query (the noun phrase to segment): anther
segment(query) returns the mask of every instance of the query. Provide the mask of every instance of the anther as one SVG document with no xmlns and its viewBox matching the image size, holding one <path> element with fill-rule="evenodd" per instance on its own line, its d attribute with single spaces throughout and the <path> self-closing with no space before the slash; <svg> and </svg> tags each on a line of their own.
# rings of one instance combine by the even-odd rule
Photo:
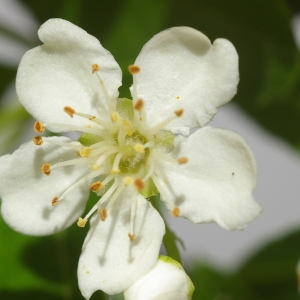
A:
<svg viewBox="0 0 300 300">
<path fill-rule="evenodd" d="M 138 99 L 134 106 L 134 109 L 140 111 L 141 111 L 144 105 L 144 101 L 142 99 Z"/>
<path fill-rule="evenodd" d="M 145 185 L 145 183 L 142 179 L 138 178 L 134 181 L 134 185 L 138 191 L 142 191 L 144 189 Z"/>
<path fill-rule="evenodd" d="M 128 69 L 131 74 L 138 74 L 140 71 L 140 67 L 135 65 L 130 65 L 129 64 Z"/>
<path fill-rule="evenodd" d="M 96 181 L 98 182 L 95 182 L 90 185 L 90 189 L 94 192 L 99 191 L 102 187 L 103 186 L 101 182 L 100 181 Z"/>
<path fill-rule="evenodd" d="M 173 217 L 179 217 L 180 212 L 180 208 L 178 207 L 174 207 L 171 212 L 171 213 Z"/>
<path fill-rule="evenodd" d="M 100 66 L 99 65 L 95 63 L 96 64 L 92 64 L 92 74 L 94 74 L 96 72 L 100 71 Z"/>
<path fill-rule="evenodd" d="M 71 116 L 72 118 L 75 113 L 75 110 L 72 108 L 68 106 L 67 106 L 63 108 L 64 112 Z"/>
<path fill-rule="evenodd" d="M 86 224 L 88 220 L 86 219 L 84 219 L 80 217 L 78 220 L 77 225 L 80 227 L 85 227 Z"/>
<path fill-rule="evenodd" d="M 35 136 L 33 139 L 34 144 L 39 146 L 43 144 L 43 141 L 41 136 Z"/>
<path fill-rule="evenodd" d="M 80 156 L 83 157 L 89 157 L 90 153 L 91 153 L 91 149 L 87 147 L 83 147 L 79 152 Z"/>
<path fill-rule="evenodd" d="M 99 215 L 102 221 L 105 221 L 107 217 L 107 209 L 105 208 L 103 208 L 99 210 Z"/>
<path fill-rule="evenodd" d="M 184 164 L 188 162 L 188 158 L 186 157 L 180 157 L 182 158 L 178 158 L 177 161 L 179 164 Z"/>
<path fill-rule="evenodd" d="M 52 203 L 52 206 L 55 206 L 59 204 L 60 202 L 59 198 L 56 196 L 52 199 L 51 205 Z"/>
<path fill-rule="evenodd" d="M 146 152 L 144 150 L 144 146 L 141 144 L 135 144 L 134 149 L 136 152 L 144 154 L 142 153 Z"/>
<path fill-rule="evenodd" d="M 41 168 L 42 172 L 47 175 L 50 175 L 51 165 L 47 163 L 45 164 L 43 164 Z"/>
<path fill-rule="evenodd" d="M 132 177 L 125 177 L 124 180 L 124 184 L 127 186 L 131 185 L 135 182 L 134 181 Z"/>
<path fill-rule="evenodd" d="M 34 124 L 34 131 L 38 133 L 43 133 L 45 129 L 45 127 L 42 122 L 38 121 L 37 120 Z"/>
<path fill-rule="evenodd" d="M 136 234 L 134 234 L 128 233 L 128 236 L 131 242 L 135 240 Z"/>
<path fill-rule="evenodd" d="M 184 111 L 183 109 L 179 109 L 175 111 L 174 112 L 177 117 L 181 117 Z"/>
<path fill-rule="evenodd" d="M 118 113 L 119 112 L 112 112 L 110 118 L 111 116 L 111 120 L 113 123 L 117 123 L 119 121 L 120 117 Z"/>
</svg>

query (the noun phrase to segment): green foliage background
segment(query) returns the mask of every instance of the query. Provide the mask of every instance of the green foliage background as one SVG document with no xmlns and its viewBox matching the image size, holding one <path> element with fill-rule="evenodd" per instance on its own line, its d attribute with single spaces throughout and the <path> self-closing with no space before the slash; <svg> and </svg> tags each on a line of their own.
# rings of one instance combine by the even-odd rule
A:
<svg viewBox="0 0 300 300">
<path fill-rule="evenodd" d="M 171 0 L 114 0 L 113 2 L 100 0 L 21 0 L 30 9 L 41 24 L 50 18 L 60 17 L 71 21 L 99 39 L 104 47 L 114 55 L 124 72 L 124 80 L 120 92 L 122 97 L 130 97 L 128 89 L 131 83 L 131 78 L 126 71 L 129 64 L 133 63 L 142 46 L 155 34 L 164 29 L 174 26 L 191 26 L 203 32 L 212 40 L 219 37 L 227 38 L 235 45 L 240 57 L 240 74 L 241 78 L 238 93 L 234 100 L 241 107 L 264 127 L 299 149 L 300 143 L 300 56 L 293 39 L 290 24 L 292 15 L 300 11 L 300 0 L 187 0 L 183 1 Z M 78 230 L 77 225 L 55 236 L 38 238 L 23 236 L 11 230 L 0 217 L 0 299 L 82 299 L 77 284 L 76 269 L 82 243 L 87 229 Z M 299 298 L 295 273 L 295 268 L 300 255 L 300 232 L 296 231 L 275 241 L 267 241 L 266 246 L 251 257 L 236 271 L 229 273 L 214 268 L 202 262 L 190 275 L 196 287 L 194 299 L 209 300 L 253 300 L 282 299 L 291 300 Z M 23 125 L 31 119 L 21 107 L 0 110 L 0 135 L 8 128 L 12 128 L 11 133 L 1 147 L 6 150 L 22 135 Z M 6 87 L 14 81 L 16 69 L 0 65 L 0 93 L 4 93 Z M 179 260 L 180 255 L 175 245 L 176 235 L 169 229 L 164 241 L 170 255 Z M 34 43 L 4 28 L 0 28 L 0 32 L 32 47 L 41 44 L 38 40 Z M 91 299 L 109 299 L 102 292 L 96 292 Z M 113 299 L 123 299 L 120 294 Z"/>
</svg>

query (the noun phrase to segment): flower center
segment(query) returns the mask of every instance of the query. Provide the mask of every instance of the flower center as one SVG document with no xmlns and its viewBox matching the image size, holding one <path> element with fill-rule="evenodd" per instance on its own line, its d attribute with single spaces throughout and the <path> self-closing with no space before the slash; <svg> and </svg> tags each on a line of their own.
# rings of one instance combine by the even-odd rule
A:
<svg viewBox="0 0 300 300">
<path fill-rule="evenodd" d="M 130 231 L 128 235 L 131 241 L 135 239 L 134 226 L 135 212 L 138 193 L 148 197 L 158 194 L 157 186 L 163 192 L 163 185 L 159 177 L 155 172 L 155 163 L 161 159 L 181 164 L 187 162 L 186 157 L 175 160 L 166 155 L 173 150 L 175 136 L 170 132 L 163 129 L 169 122 L 183 114 L 183 109 L 175 111 L 173 115 L 167 118 L 161 123 L 149 128 L 146 115 L 143 109 L 144 104 L 143 100 L 137 98 L 135 78 L 139 71 L 139 67 L 130 65 L 129 69 L 133 76 L 133 100 L 125 99 L 113 99 L 109 96 L 99 73 L 100 67 L 94 64 L 91 71 L 97 75 L 110 115 L 108 119 L 104 120 L 95 116 L 79 112 L 68 106 L 64 107 L 64 111 L 71 117 L 80 117 L 85 119 L 89 122 L 84 126 L 60 124 L 44 124 L 40 122 L 35 123 L 34 128 L 36 132 L 41 133 L 49 126 L 63 128 L 69 131 L 81 131 L 82 135 L 77 142 L 63 142 L 49 139 L 47 142 L 79 151 L 80 158 L 59 162 L 52 165 L 45 163 L 42 167 L 42 172 L 49 176 L 53 169 L 66 166 L 84 164 L 88 167 L 89 171 L 59 196 L 54 196 L 52 200 L 52 206 L 56 206 L 72 191 L 82 184 L 91 182 L 90 189 L 101 197 L 84 218 L 79 218 L 78 226 L 83 227 L 91 215 L 98 210 L 102 222 L 108 217 L 108 211 L 125 188 L 130 188 L 132 192 Z M 36 145 L 43 145 L 43 140 L 40 135 L 32 139 Z M 180 215 L 178 211 L 175 215 Z"/>
</svg>

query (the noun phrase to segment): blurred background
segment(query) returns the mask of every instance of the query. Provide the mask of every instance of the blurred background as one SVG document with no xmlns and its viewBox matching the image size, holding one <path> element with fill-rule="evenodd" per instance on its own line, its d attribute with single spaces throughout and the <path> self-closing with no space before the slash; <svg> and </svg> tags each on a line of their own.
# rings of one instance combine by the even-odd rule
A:
<svg viewBox="0 0 300 300">
<path fill-rule="evenodd" d="M 213 224 L 195 225 L 183 219 L 175 219 L 164 213 L 172 236 L 176 235 L 183 264 L 196 287 L 193 300 L 282 300 L 299 299 L 297 284 L 296 267 L 300 254 L 300 69 L 300 0 L 143 0 L 116 0 L 112 2 L 100 0 L 0 0 L 0 155 L 12 152 L 22 143 L 31 139 L 34 135 L 32 128 L 33 121 L 17 101 L 14 84 L 17 68 L 22 55 L 29 49 L 40 44 L 37 35 L 38 27 L 48 19 L 58 17 L 71 21 L 99 39 L 102 45 L 112 53 L 124 72 L 123 85 L 120 90 L 121 97 L 130 97 L 128 89 L 131 83 L 131 77 L 126 70 L 128 65 L 133 63 L 143 45 L 157 32 L 173 26 L 191 26 L 206 34 L 212 41 L 220 37 L 229 39 L 235 46 L 240 58 L 240 82 L 237 94 L 231 103 L 220 108 L 211 125 L 234 130 L 243 136 L 252 148 L 257 160 L 259 175 L 255 197 L 264 209 L 263 214 L 242 232 L 228 232 Z M 50 237 L 27 237 L 12 231 L 0 217 L 0 299 L 83 299 L 78 289 L 76 271 L 82 243 L 88 228 L 80 229 L 75 225 L 66 231 Z M 101 292 L 96 292 L 91 299 L 110 299 Z"/>
</svg>

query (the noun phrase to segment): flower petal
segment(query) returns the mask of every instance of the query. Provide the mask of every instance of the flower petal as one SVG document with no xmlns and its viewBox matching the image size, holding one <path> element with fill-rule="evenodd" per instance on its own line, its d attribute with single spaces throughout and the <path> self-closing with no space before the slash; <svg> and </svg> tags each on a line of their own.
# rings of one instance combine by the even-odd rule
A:
<svg viewBox="0 0 300 300">
<path fill-rule="evenodd" d="M 238 230 L 242 229 L 251 221 L 260 214 L 261 210 L 260 206 L 255 202 L 252 196 L 252 191 L 255 187 L 257 177 L 255 160 L 250 150 L 244 140 L 237 133 L 223 129 L 207 127 L 200 129 L 187 138 L 183 138 L 177 149 L 176 157 L 184 157 L 188 158 L 188 163 L 179 165 L 178 164 L 162 162 L 161 169 L 167 180 L 167 185 L 169 188 L 169 203 L 165 196 L 163 199 L 170 210 L 175 207 L 179 207 L 179 215 L 188 219 L 195 223 L 214 222 L 227 229 L 232 230 Z"/>
<path fill-rule="evenodd" d="M 77 151 L 47 143 L 48 140 L 63 141 L 69 141 L 69 139 L 62 137 L 53 137 L 49 138 L 44 138 L 44 144 L 38 147 L 31 142 L 24 144 L 11 155 L 5 155 L 0 158 L 0 195 L 2 199 L 1 212 L 3 218 L 13 229 L 22 233 L 32 235 L 48 235 L 59 231 L 71 225 L 81 215 L 84 210 L 89 193 L 89 186 L 80 186 L 71 192 L 57 205 L 53 207 L 51 203 L 53 198 L 60 195 L 70 186 L 82 177 L 86 170 L 86 167 L 82 165 L 63 167 L 52 170 L 49 176 L 42 173 L 41 166 L 45 163 L 53 164 L 62 160 L 75 159 Z"/>
<path fill-rule="evenodd" d="M 69 22 L 61 19 L 50 19 L 41 26 L 38 33 L 41 40 L 44 44 L 27 52 L 23 57 L 18 70 L 16 85 L 17 93 L 20 101 L 29 113 L 33 115 L 36 119 L 48 123 L 55 123 L 70 124 L 70 118 L 63 110 L 64 106 L 69 106 L 80 112 L 94 115 L 98 113 L 98 109 L 106 109 L 105 99 L 99 82 L 96 75 L 92 73 L 92 64 L 97 63 L 100 67 L 99 73 L 104 83 L 109 95 L 113 98 L 117 98 L 118 94 L 117 90 L 121 83 L 121 71 L 110 52 L 104 49 L 96 38 L 90 35 L 84 30 Z M 83 119 L 75 116 L 72 121 L 75 125 L 85 125 L 87 122 Z M 55 128 L 56 131 L 68 131 L 61 129 Z"/>
<path fill-rule="evenodd" d="M 194 286 L 191 280 L 187 275 L 181 265 L 170 257 L 160 256 L 156 264 L 147 274 L 142 277 L 126 290 L 124 294 L 126 300 L 141 300 L 139 299 L 148 300 L 190 300 L 194 291 Z"/>
<path fill-rule="evenodd" d="M 230 101 L 236 93 L 237 85 L 239 80 L 238 65 L 238 56 L 233 45 L 227 39 L 216 39 L 212 46 L 208 38 L 197 30 L 187 27 L 174 27 L 155 35 L 143 48 L 135 62 L 140 68 L 140 73 L 136 75 L 138 97 L 144 100 L 147 116 L 155 125 L 172 115 L 174 111 L 180 109 L 184 110 L 184 115 L 171 123 L 165 128 L 183 127 L 194 127 L 203 126 L 209 122 L 216 113 L 218 107 Z"/>
<path fill-rule="evenodd" d="M 131 242 L 128 236 L 129 229 L 131 193 L 123 192 L 111 209 L 108 213 L 108 217 L 104 222 L 100 220 L 98 214 L 94 215 L 91 221 L 91 227 L 84 243 L 81 256 L 79 261 L 78 272 L 79 286 L 83 296 L 88 300 L 95 291 L 100 289 L 109 294 L 119 293 L 125 290 L 139 278 L 149 271 L 156 263 L 163 236 L 165 232 L 164 222 L 158 213 L 149 202 L 139 195 L 137 201 L 137 210 L 135 222 L 135 229 L 137 236 L 135 240 Z"/>
</svg>

